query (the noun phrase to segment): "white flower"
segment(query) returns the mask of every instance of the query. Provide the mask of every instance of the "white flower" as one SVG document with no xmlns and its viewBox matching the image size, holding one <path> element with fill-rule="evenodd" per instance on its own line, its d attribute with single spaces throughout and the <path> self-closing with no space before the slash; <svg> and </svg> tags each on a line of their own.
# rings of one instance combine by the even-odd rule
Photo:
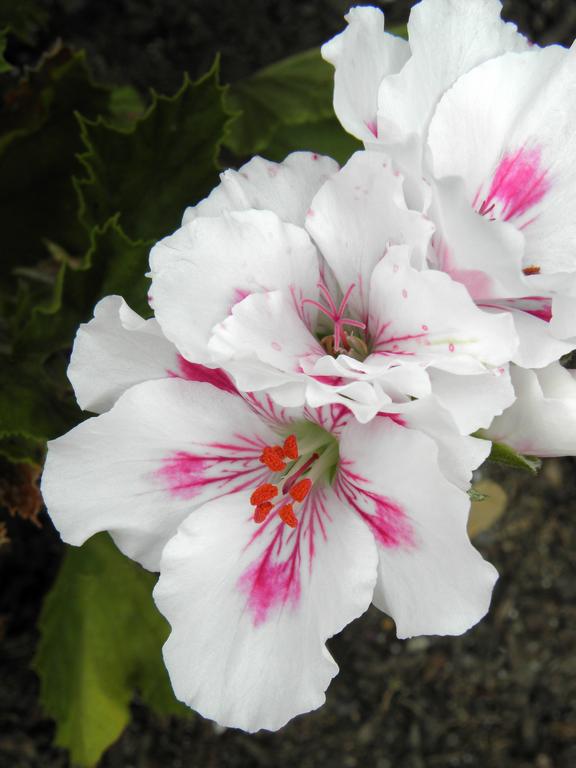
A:
<svg viewBox="0 0 576 768">
<path fill-rule="evenodd" d="M 282 163 L 267 179 L 257 203 L 273 210 L 233 210 L 240 197 L 248 205 L 256 199 L 256 180 L 246 194 L 246 173 L 241 169 L 187 216 L 187 223 L 173 235 L 156 244 L 151 254 L 153 304 L 162 329 L 186 359 L 225 368 L 241 391 L 267 391 L 282 406 L 346 404 L 361 422 L 370 420 L 381 408 L 437 393 L 448 410 L 455 397 L 454 415 L 458 422 L 465 382 L 452 382 L 452 377 L 482 377 L 481 396 L 470 406 L 466 426 L 485 426 L 511 402 L 513 394 L 505 368 L 518 343 L 508 314 L 489 314 L 477 309 L 460 284 L 423 266 L 433 228 L 424 215 L 406 208 L 402 179 L 382 153 L 359 152 L 339 171 L 322 184 L 309 204 L 304 227 L 282 221 L 276 212 L 303 211 L 302 202 L 290 204 L 290 195 L 301 195 L 304 186 L 293 173 L 291 185 L 282 184 L 282 204 L 278 206 L 274 183 L 284 172 Z M 237 191 L 229 191 L 232 177 Z"/>
<path fill-rule="evenodd" d="M 554 363 L 538 370 L 525 370 L 516 366 L 510 367 L 517 400 L 502 415 L 496 418 L 485 434 L 488 438 L 508 445 L 523 454 L 541 457 L 566 456 L 576 456 L 576 371 L 567 370 L 558 363 Z"/>
<path fill-rule="evenodd" d="M 520 53 L 510 53 L 487 62 L 461 77 L 441 99 L 430 125 L 427 147 L 435 181 L 435 208 L 433 216 L 438 228 L 434 245 L 434 264 L 465 284 L 480 306 L 511 310 L 520 340 L 519 351 L 512 359 L 523 367 L 542 368 L 576 347 L 576 314 L 573 295 L 576 282 L 576 225 L 572 214 L 576 201 L 576 142 L 572 131 L 576 109 L 576 51 L 553 46 Z"/>
<path fill-rule="evenodd" d="M 407 26 L 408 42 L 384 32 L 384 14 L 374 7 L 353 7 L 346 16 L 349 27 L 322 47 L 322 56 L 335 66 L 334 108 L 339 120 L 348 131 L 368 144 L 379 143 L 393 153 L 400 153 L 402 145 L 419 155 L 429 120 L 440 97 L 462 75 L 481 63 L 508 51 L 526 50 L 529 44 L 517 31 L 514 25 L 500 20 L 500 0 L 423 0 L 412 8 Z"/>
<path fill-rule="evenodd" d="M 375 9 L 355 8 L 349 13 L 347 29 L 323 47 L 323 55 L 335 65 L 334 107 L 343 125 L 370 146 L 385 149 L 406 178 L 407 198 L 412 206 L 426 210 L 436 227 L 428 264 L 464 284 L 479 306 L 488 311 L 509 311 L 521 343 L 511 359 L 524 368 L 542 368 L 576 347 L 576 256 L 573 245 L 576 233 L 572 211 L 576 201 L 576 184 L 573 170 L 576 147 L 573 133 L 575 53 L 555 45 L 542 49 L 529 45 L 512 24 L 501 21 L 499 0 L 425 0 L 413 7 L 408 25 L 409 41 L 404 49 L 383 32 L 383 16 Z"/>
<path fill-rule="evenodd" d="M 205 716 L 246 730 L 275 729 L 297 714 L 321 706 L 326 688 L 338 669 L 323 643 L 374 603 L 395 618 L 399 638 L 425 633 L 461 634 L 487 611 L 496 573 L 471 546 L 466 533 L 468 506 L 467 487 L 472 470 L 486 458 L 489 442 L 459 436 L 452 422 L 433 401 L 420 401 L 407 417 L 384 413 L 366 425 L 359 424 L 343 406 L 283 410 L 267 396 L 239 395 L 223 373 L 192 365 L 191 375 L 212 377 L 215 385 L 174 377 L 178 358 L 168 342 L 145 345 L 151 321 L 139 322 L 115 296 L 100 302 L 95 319 L 82 328 L 72 360 L 79 400 L 105 404 L 110 410 L 79 425 L 66 435 L 50 443 L 42 487 L 50 515 L 65 541 L 78 546 L 97 531 L 108 530 L 121 550 L 151 570 L 161 570 L 154 597 L 173 628 L 163 652 L 176 695 Z M 138 362 L 138 384 L 125 375 L 131 356 Z M 113 386 L 106 381 L 105 370 L 112 371 Z M 145 348 L 151 379 L 146 380 Z"/>
</svg>

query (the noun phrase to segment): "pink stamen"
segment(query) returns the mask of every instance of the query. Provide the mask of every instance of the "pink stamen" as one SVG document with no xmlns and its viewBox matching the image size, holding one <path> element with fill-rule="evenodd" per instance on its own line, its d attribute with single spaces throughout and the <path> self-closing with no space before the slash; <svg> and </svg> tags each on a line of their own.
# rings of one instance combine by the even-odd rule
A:
<svg viewBox="0 0 576 768">
<path fill-rule="evenodd" d="M 302 305 L 306 303 L 310 304 L 315 307 L 332 321 L 334 329 L 334 351 L 343 351 L 341 344 L 343 339 L 345 340 L 344 326 L 350 326 L 366 330 L 366 324 L 360 321 L 344 317 L 343 315 L 355 285 L 351 284 L 347 290 L 338 309 L 327 287 L 322 281 L 317 284 L 328 305 L 328 308 L 314 300 L 305 298 L 302 302 Z"/>
</svg>

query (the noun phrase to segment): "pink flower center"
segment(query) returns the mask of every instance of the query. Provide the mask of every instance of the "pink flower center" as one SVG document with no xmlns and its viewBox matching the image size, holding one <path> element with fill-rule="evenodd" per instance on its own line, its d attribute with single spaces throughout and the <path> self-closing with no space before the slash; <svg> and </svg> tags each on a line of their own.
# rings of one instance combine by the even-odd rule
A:
<svg viewBox="0 0 576 768">
<path fill-rule="evenodd" d="M 350 350 L 350 344 L 343 326 L 357 328 L 362 331 L 366 331 L 366 324 L 360 321 L 344 316 L 345 311 L 351 295 L 355 287 L 355 283 L 350 285 L 344 295 L 338 308 L 328 288 L 323 282 L 319 282 L 318 287 L 326 303 L 326 306 L 317 301 L 307 298 L 302 301 L 302 305 L 309 304 L 315 307 L 324 315 L 329 319 L 333 326 L 333 333 L 322 340 L 323 345 L 329 353 L 337 355 L 342 352 L 346 352 Z"/>
</svg>

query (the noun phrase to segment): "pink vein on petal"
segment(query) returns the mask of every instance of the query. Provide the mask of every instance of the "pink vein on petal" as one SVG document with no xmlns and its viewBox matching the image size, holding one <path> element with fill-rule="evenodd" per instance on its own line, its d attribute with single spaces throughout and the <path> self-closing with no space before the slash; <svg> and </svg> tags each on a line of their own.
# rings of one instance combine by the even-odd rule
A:
<svg viewBox="0 0 576 768">
<path fill-rule="evenodd" d="M 391 549 L 406 549 L 415 547 L 413 531 L 409 521 L 404 511 L 399 504 L 386 497 L 367 488 L 368 480 L 346 468 L 351 462 L 342 461 L 335 483 L 335 490 L 340 499 L 351 507 L 368 526 L 381 546 Z"/>
<path fill-rule="evenodd" d="M 302 564 L 307 559 L 310 574 L 316 553 L 315 539 L 320 534 L 325 541 L 327 537 L 325 521 L 331 519 L 326 507 L 323 493 L 319 491 L 309 496 L 300 513 L 298 527 L 293 530 L 280 523 L 273 517 L 268 518 L 255 532 L 247 546 L 246 551 L 266 533 L 273 525 L 277 526 L 263 550 L 255 560 L 240 577 L 236 587 L 247 596 L 247 608 L 250 613 L 254 626 L 258 627 L 267 621 L 275 610 L 288 608 L 294 610 L 300 602 L 302 589 Z"/>
<path fill-rule="evenodd" d="M 234 493 L 253 488 L 268 477 L 269 473 L 258 460 L 263 445 L 252 445 L 248 442 L 244 444 L 210 444 L 205 447 L 222 453 L 215 454 L 200 455 L 185 451 L 175 451 L 162 460 L 162 466 L 154 474 L 171 495 L 177 498 L 192 499 L 199 495 L 208 487 L 212 486 L 216 496 Z"/>
<path fill-rule="evenodd" d="M 181 378 L 185 380 L 211 384 L 217 388 L 235 395 L 239 394 L 235 386 L 229 377 L 222 369 L 218 368 L 212 369 L 200 364 L 190 362 L 180 355 L 178 355 L 178 371 L 167 370 L 169 377 Z"/>
<path fill-rule="evenodd" d="M 490 214 L 494 208 L 496 202 L 500 203 L 502 207 L 497 217 L 505 221 L 521 216 L 541 201 L 550 189 L 550 184 L 547 171 L 542 169 L 541 162 L 541 149 L 537 147 L 530 148 L 524 147 L 516 151 L 504 155 L 495 171 L 487 198 L 483 202 L 478 212 L 482 215 Z"/>
</svg>

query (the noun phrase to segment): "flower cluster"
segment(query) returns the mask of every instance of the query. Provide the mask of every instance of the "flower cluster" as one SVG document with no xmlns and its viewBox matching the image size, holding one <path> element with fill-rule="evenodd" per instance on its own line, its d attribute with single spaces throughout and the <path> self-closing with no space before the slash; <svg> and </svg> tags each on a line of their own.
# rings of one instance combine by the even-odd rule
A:
<svg viewBox="0 0 576 768">
<path fill-rule="evenodd" d="M 80 407 L 98 414 L 50 444 L 42 486 L 48 509 L 64 540 L 77 546 L 97 531 L 108 530 L 122 552 L 160 575 L 154 598 L 173 629 L 163 651 L 176 696 L 207 717 L 248 730 L 277 729 L 296 714 L 319 707 L 337 667 L 324 642 L 374 603 L 395 620 L 398 636 L 463 633 L 486 614 L 497 573 L 471 545 L 466 532 L 471 474 L 489 456 L 492 438 L 530 455 L 576 454 L 576 381 L 558 359 L 576 348 L 576 247 L 573 108 L 576 61 L 572 50 L 531 47 L 512 25 L 501 21 L 499 0 L 424 0 L 411 11 L 408 42 L 384 32 L 384 14 L 372 7 L 351 9 L 346 30 L 323 47 L 323 56 L 335 66 L 334 106 L 342 125 L 365 144 L 341 169 L 331 158 L 298 151 L 279 164 L 257 157 L 237 170 L 226 171 L 209 197 L 185 212 L 182 227 L 155 245 L 150 255 L 152 320 L 140 318 L 116 295 L 103 299 L 76 337 L 69 373 Z"/>
</svg>

